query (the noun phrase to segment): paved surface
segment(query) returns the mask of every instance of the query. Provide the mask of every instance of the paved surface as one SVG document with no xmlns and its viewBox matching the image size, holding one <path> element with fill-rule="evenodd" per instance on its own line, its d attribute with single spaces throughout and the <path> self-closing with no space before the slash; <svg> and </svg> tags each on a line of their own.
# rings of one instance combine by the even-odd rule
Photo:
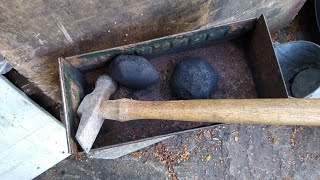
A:
<svg viewBox="0 0 320 180">
<path fill-rule="evenodd" d="M 320 179 L 320 127 L 281 126 L 253 125 L 224 125 L 217 128 L 208 129 L 191 133 L 186 133 L 164 141 L 153 146 L 115 160 L 95 160 L 82 157 L 77 161 L 74 156 L 68 158 L 38 177 L 37 179 L 150 179 L 236 179 L 315 179 Z"/>
</svg>

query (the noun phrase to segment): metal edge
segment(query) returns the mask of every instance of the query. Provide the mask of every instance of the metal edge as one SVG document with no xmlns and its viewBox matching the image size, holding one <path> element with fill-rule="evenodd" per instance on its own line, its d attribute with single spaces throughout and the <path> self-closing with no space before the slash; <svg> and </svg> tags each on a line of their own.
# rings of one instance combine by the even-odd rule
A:
<svg viewBox="0 0 320 180">
<path fill-rule="evenodd" d="M 254 17 L 256 18 L 250 18 L 242 20 L 232 22 L 223 24 L 215 25 L 210 25 L 210 26 L 194 30 L 182 32 L 177 34 L 170 35 L 157 38 L 144 41 L 132 44 L 115 47 L 103 50 L 96 51 L 73 56 L 67 57 L 65 57 L 65 60 L 70 61 L 68 60 L 76 58 L 80 58 L 83 56 L 91 55 L 93 54 L 106 52 L 107 50 L 109 51 L 113 50 L 126 49 L 139 45 L 147 43 L 158 40 L 164 40 L 164 39 L 177 37 L 185 35 L 186 33 L 193 34 L 191 33 L 196 33 L 207 29 L 212 28 L 231 25 L 239 23 L 252 21 L 256 21 L 258 18 Z"/>
<path fill-rule="evenodd" d="M 291 41 L 277 45 L 276 47 L 280 47 L 289 43 L 291 44 L 296 43 L 301 43 L 301 42 L 310 44 L 316 46 L 320 49 L 320 45 L 317 44 L 313 42 L 304 40 L 298 40 L 296 41 Z"/>
<path fill-rule="evenodd" d="M 200 47 L 204 44 L 209 43 L 217 43 L 222 41 L 229 40 L 236 38 L 246 33 L 253 26 L 257 19 L 250 19 L 250 20 L 231 23 L 229 25 L 215 26 L 207 28 L 186 32 L 178 34 L 174 34 L 170 36 L 165 36 L 161 38 L 153 39 L 136 43 L 95 52 L 89 53 L 82 55 L 77 55 L 80 57 L 73 57 L 66 60 L 74 67 L 82 71 L 84 71 L 96 68 L 101 67 L 110 60 L 119 54 L 134 54 L 147 57 L 153 57 L 165 53 L 171 53 L 175 51 L 182 51 L 192 47 L 195 48 Z M 188 39 L 187 44 L 180 46 L 175 44 L 178 39 Z M 225 31 L 223 35 L 217 36 L 212 36 L 212 32 L 216 33 L 221 30 L 221 27 Z M 205 34 L 205 38 L 200 36 Z M 145 52 L 143 51 L 148 50 Z"/>
<path fill-rule="evenodd" d="M 65 60 L 64 58 L 58 58 L 59 70 L 59 75 L 61 91 L 62 98 L 63 114 L 61 118 L 63 121 L 64 126 L 65 124 L 67 142 L 68 150 L 68 151 L 70 154 L 74 154 L 78 153 L 78 150 L 72 148 L 72 142 L 71 137 L 69 120 L 70 118 L 68 114 L 67 106 L 66 97 L 64 78 L 63 66 L 64 66 L 62 61 L 66 61 Z"/>
<path fill-rule="evenodd" d="M 141 142 L 155 139 L 169 137 L 167 138 L 184 133 L 191 132 L 203 129 L 206 129 L 226 125 L 229 123 L 223 123 L 225 124 L 216 123 L 218 124 L 213 124 L 205 126 L 202 126 L 194 128 L 181 131 L 171 133 L 167 134 L 150 137 L 137 140 L 131 141 L 126 142 L 113 145 L 105 146 L 93 149 L 90 150 L 90 153 L 94 153 L 95 151 L 99 151 L 107 149 L 115 148 L 117 147 L 124 146 L 135 143 L 141 143 Z M 84 150 L 83 152 L 79 152 L 81 153 L 85 153 Z"/>
<path fill-rule="evenodd" d="M 279 61 L 276 55 L 275 50 L 272 39 L 271 40 L 271 35 L 267 21 L 263 13 L 259 18 L 262 17 L 264 22 L 266 26 L 266 29 L 268 33 L 268 35 L 270 39 L 271 47 L 273 51 L 273 54 L 276 60 L 279 71 L 281 76 L 282 82 L 286 95 L 286 97 L 289 97 L 289 94 L 286 86 L 285 83 L 283 75 L 281 69 L 279 62 Z"/>
<path fill-rule="evenodd" d="M 267 47 L 260 47 L 260 49 L 263 49 L 268 48 L 270 51 L 272 58 L 276 60 L 275 64 L 278 74 L 279 75 L 281 79 L 278 83 L 281 83 L 281 85 L 283 89 L 281 90 L 277 90 L 275 94 L 270 94 L 268 93 L 266 94 L 262 91 L 261 90 L 268 82 L 263 83 L 263 86 L 261 86 L 261 80 L 266 79 L 261 76 L 257 76 L 253 74 L 254 79 L 259 98 L 288 98 L 288 92 L 286 88 L 283 76 L 281 71 L 279 62 L 276 56 L 273 43 L 271 37 L 269 28 L 264 15 L 262 13 L 257 20 L 257 22 L 251 37 L 250 36 L 249 47 L 255 46 L 253 45 L 256 44 L 260 44 L 262 43 L 258 41 L 256 36 L 259 36 L 259 34 L 256 34 L 257 28 L 261 28 L 265 31 L 264 34 L 267 34 L 268 38 L 267 43 L 268 44 L 264 43 L 262 44 Z M 261 52 L 257 52 L 256 49 L 258 48 L 250 48 L 254 50 L 249 50 L 250 59 L 254 58 L 255 59 L 261 59 Z M 251 61 L 250 63 L 253 68 L 252 72 L 261 69 L 254 62 L 250 60 Z M 260 75 L 266 73 L 259 72 Z M 266 61 L 264 61 L 264 64 L 267 64 Z M 263 63 L 263 61 L 260 62 Z"/>
<path fill-rule="evenodd" d="M 115 159 L 139 150 L 147 147 L 165 140 L 174 136 L 168 136 L 166 137 L 154 138 L 154 139 L 142 141 L 143 142 L 131 143 L 129 144 L 116 147 L 110 148 L 101 149 L 97 151 L 91 151 L 86 155 L 90 158 L 103 159 Z"/>
</svg>

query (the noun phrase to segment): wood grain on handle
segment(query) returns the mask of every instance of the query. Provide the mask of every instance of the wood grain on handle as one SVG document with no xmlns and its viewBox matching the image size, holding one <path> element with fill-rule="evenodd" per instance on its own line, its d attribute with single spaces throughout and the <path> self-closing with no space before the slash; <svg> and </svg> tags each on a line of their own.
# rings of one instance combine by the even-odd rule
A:
<svg viewBox="0 0 320 180">
<path fill-rule="evenodd" d="M 243 99 L 191 100 L 169 101 L 140 101 L 128 99 L 119 99 L 117 100 L 109 100 L 102 103 L 100 110 L 100 115 L 106 119 L 111 119 L 121 121 L 126 121 L 138 119 L 178 120 L 183 121 L 203 122 L 222 123 L 260 124 L 285 125 L 297 125 L 320 126 L 320 99 Z"/>
</svg>

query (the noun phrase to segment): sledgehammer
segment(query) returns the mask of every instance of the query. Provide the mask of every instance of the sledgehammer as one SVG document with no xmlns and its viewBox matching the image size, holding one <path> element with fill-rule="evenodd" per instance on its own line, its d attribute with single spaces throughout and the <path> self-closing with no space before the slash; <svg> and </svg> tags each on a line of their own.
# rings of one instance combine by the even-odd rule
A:
<svg viewBox="0 0 320 180">
<path fill-rule="evenodd" d="M 142 119 L 174 120 L 200 122 L 223 123 L 256 124 L 285 125 L 295 125 L 320 126 L 320 99 L 239 99 L 195 100 L 161 101 L 140 101 L 128 99 L 106 100 L 116 91 L 116 84 L 109 77 L 104 75 L 98 78 L 95 89 L 91 94 L 87 95 L 81 103 L 78 109 L 78 113 L 81 118 L 78 130 L 77 129 L 76 137 L 82 148 L 87 152 L 90 150 L 103 123 L 104 119 L 109 119 L 123 122 L 133 120 Z"/>
</svg>

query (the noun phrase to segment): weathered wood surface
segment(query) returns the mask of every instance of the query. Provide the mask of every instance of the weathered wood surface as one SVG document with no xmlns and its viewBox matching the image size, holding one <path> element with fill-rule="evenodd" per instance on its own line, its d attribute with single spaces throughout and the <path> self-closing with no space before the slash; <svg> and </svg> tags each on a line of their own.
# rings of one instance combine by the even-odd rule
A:
<svg viewBox="0 0 320 180">
<path fill-rule="evenodd" d="M 48 1 L 39 0 L 29 1 L 14 1 L 3 1 L 0 6 L 1 13 L 0 18 L 0 54 L 4 56 L 9 63 L 22 74 L 27 77 L 48 95 L 56 101 L 60 101 L 57 58 L 79 54 L 137 42 L 185 31 L 204 27 L 208 25 L 216 25 L 258 16 L 263 13 L 265 14 L 271 30 L 284 26 L 293 19 L 306 0 L 254 0 L 248 1 L 204 0 L 188 0 L 160 1 L 140 0 L 129 2 L 125 0 L 117 1 L 97 1 L 58 0 Z"/>
</svg>

